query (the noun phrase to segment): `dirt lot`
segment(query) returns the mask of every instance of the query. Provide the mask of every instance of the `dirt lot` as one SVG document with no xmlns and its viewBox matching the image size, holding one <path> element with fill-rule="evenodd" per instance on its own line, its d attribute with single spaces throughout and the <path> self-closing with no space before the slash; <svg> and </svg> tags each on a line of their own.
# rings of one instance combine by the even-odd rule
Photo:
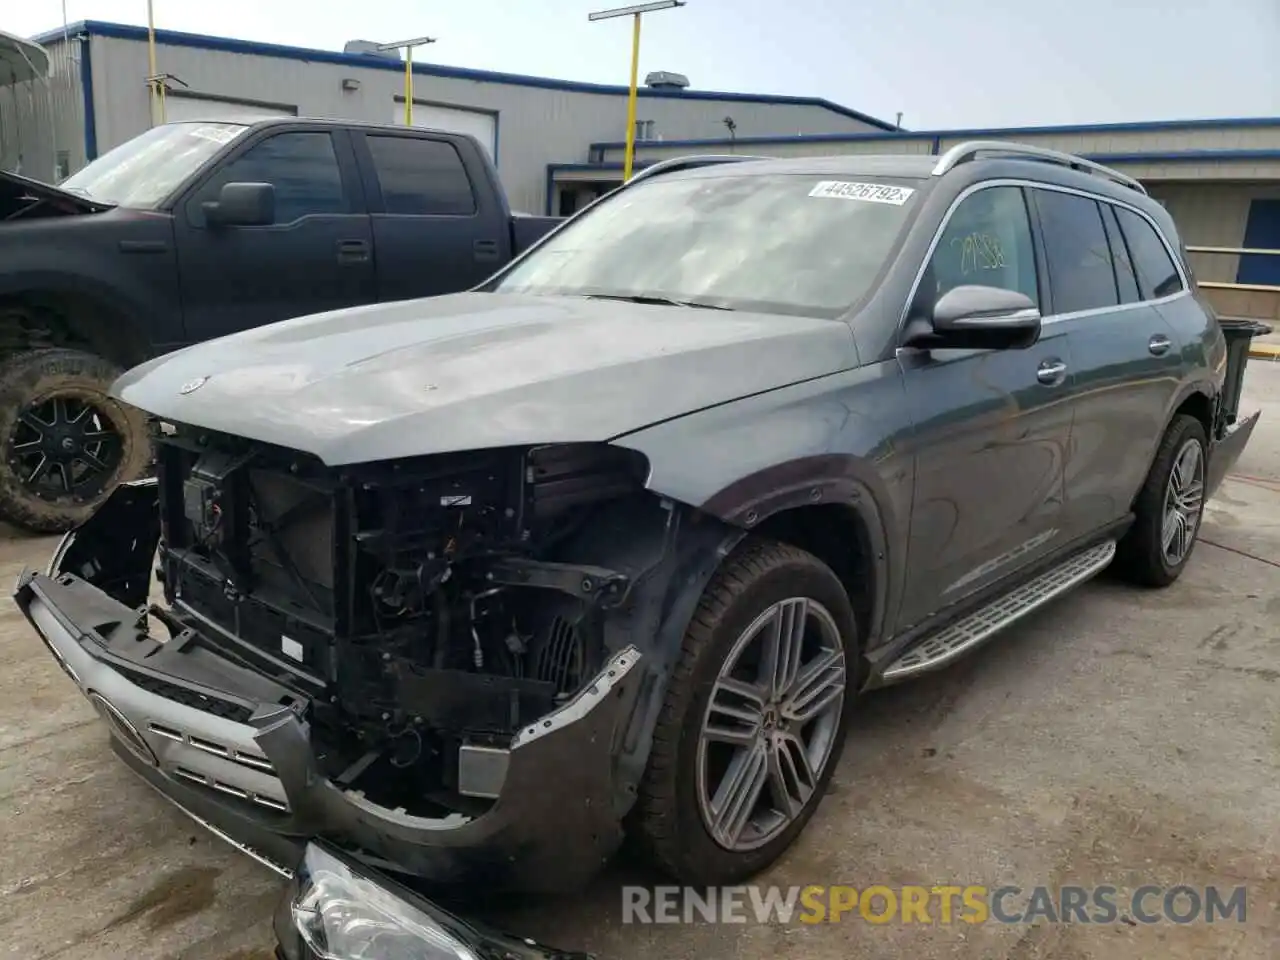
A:
<svg viewBox="0 0 1280 960">
<path fill-rule="evenodd" d="M 1280 364 L 1253 363 L 1247 385 L 1248 405 L 1268 408 L 1249 451 L 1207 512 L 1202 541 L 1182 582 L 1166 592 L 1142 593 L 1099 580 L 1054 605 L 945 674 L 871 696 L 862 706 L 831 795 L 799 846 L 761 882 L 781 884 L 1117 885 L 1247 886 L 1247 921 L 1206 924 L 872 926 L 858 919 L 836 925 L 623 926 L 619 884 L 651 881 L 623 865 L 574 900 L 489 904 L 484 912 L 520 932 L 621 960 L 650 956 L 735 958 L 889 956 L 975 960 L 1088 960 L 1148 958 L 1236 960 L 1280 957 L 1280 385 Z M 270 957 L 269 917 L 280 889 L 275 876 L 205 835 L 124 770 L 104 746 L 105 732 L 6 600 L 0 603 L 0 950 L 14 957 L 259 960 Z M 8 534 L 0 545 L 0 572 L 6 590 L 23 563 L 44 563 L 54 542 Z"/>
</svg>

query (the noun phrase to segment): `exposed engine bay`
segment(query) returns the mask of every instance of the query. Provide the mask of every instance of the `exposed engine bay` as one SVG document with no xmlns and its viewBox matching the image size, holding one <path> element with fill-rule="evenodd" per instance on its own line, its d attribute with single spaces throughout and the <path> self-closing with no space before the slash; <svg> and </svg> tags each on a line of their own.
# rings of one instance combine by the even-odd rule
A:
<svg viewBox="0 0 1280 960">
<path fill-rule="evenodd" d="M 601 507 L 632 497 L 666 513 L 669 533 L 675 511 L 644 490 L 644 458 L 628 450 L 601 444 L 506 448 L 336 469 L 296 452 L 166 424 L 157 446 L 161 520 L 159 574 L 169 606 L 152 610 L 174 636 L 198 635 L 223 655 L 270 677 L 297 694 L 291 705 L 309 725 L 322 774 L 379 804 L 413 813 L 482 812 L 501 792 L 501 757 L 516 730 L 546 715 L 582 689 L 608 659 L 602 622 L 610 609 L 625 602 L 634 579 L 615 570 L 567 561 L 565 549 L 591 525 Z"/>
</svg>

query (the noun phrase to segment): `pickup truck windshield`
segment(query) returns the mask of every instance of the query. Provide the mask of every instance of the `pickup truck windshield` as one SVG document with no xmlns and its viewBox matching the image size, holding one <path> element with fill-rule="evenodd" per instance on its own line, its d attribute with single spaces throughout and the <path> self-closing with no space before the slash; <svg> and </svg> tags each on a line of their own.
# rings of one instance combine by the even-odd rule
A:
<svg viewBox="0 0 1280 960">
<path fill-rule="evenodd" d="M 246 125 L 221 122 L 180 122 L 158 126 L 114 148 L 61 183 L 61 188 L 100 202 L 135 208 L 154 208 L 199 168 L 206 160 L 247 129 Z"/>
<path fill-rule="evenodd" d="M 569 224 L 517 265 L 493 287 L 494 292 L 607 297 L 832 318 L 846 312 L 867 294 L 916 206 L 919 192 L 908 180 L 866 182 L 852 176 L 838 181 L 811 174 L 736 175 L 726 170 L 723 175 L 657 178 L 622 191 Z"/>
</svg>

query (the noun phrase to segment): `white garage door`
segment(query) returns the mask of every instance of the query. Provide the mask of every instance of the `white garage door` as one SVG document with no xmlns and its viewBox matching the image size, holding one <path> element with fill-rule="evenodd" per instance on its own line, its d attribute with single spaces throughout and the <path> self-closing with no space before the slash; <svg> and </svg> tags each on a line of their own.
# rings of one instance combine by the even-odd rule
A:
<svg viewBox="0 0 1280 960">
<path fill-rule="evenodd" d="M 478 140 L 491 159 L 494 158 L 496 146 L 496 117 L 492 114 L 463 108 L 418 104 L 414 103 L 412 116 L 413 126 L 472 135 Z M 404 124 L 403 102 L 395 105 L 393 123 Z"/>
<path fill-rule="evenodd" d="M 292 112 L 283 109 L 219 101 L 193 97 L 182 97 L 170 96 L 165 99 L 165 121 L 188 121 L 193 120 L 250 122 L 271 117 L 294 116 Z"/>
</svg>

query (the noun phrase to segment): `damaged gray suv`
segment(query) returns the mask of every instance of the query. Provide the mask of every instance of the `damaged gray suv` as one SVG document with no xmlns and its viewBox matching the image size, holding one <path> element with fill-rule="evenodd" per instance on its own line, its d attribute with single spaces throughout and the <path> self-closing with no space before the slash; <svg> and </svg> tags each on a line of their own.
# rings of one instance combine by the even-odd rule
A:
<svg viewBox="0 0 1280 960">
<path fill-rule="evenodd" d="M 121 487 L 91 520 L 64 540 L 48 573 L 23 572 L 15 599 L 58 661 L 101 713 L 120 758 L 177 805 L 255 856 L 289 872 L 313 837 L 352 862 L 441 882 L 560 890 L 590 878 L 629 835 L 670 875 L 694 885 L 734 882 L 762 870 L 793 842 L 812 816 L 839 759 L 852 704 L 863 691 L 943 667 L 1105 567 L 1151 588 L 1173 583 L 1192 555 L 1204 503 L 1246 444 L 1257 418 L 1237 411 L 1243 360 L 1200 297 L 1172 220 L 1135 180 L 1078 158 L 1006 143 L 972 142 L 935 157 L 693 158 L 656 165 L 574 217 L 481 287 L 463 294 L 362 307 L 291 320 L 181 350 L 128 371 L 114 395 L 154 418 L 157 477 Z"/>
</svg>

